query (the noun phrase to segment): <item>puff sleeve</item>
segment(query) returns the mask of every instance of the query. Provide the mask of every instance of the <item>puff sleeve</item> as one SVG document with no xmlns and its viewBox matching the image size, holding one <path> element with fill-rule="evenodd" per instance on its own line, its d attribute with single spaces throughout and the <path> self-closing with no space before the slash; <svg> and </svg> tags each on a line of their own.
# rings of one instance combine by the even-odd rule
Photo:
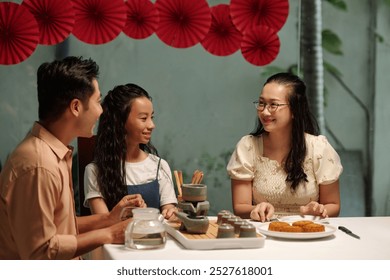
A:
<svg viewBox="0 0 390 280">
<path fill-rule="evenodd" d="M 330 144 L 325 136 L 320 135 L 320 136 L 313 138 L 311 143 L 313 150 L 313 163 L 314 173 L 318 184 L 323 185 L 330 184 L 338 180 L 343 170 L 339 156 L 332 146 Z"/>
<path fill-rule="evenodd" d="M 253 180 L 254 176 L 254 161 L 255 157 L 254 136 L 250 135 L 246 135 L 240 139 L 240 140 L 237 144 L 235 149 L 231 157 L 227 166 L 227 172 L 231 179 L 244 180 L 248 181 Z"/>
<path fill-rule="evenodd" d="M 90 163 L 85 167 L 84 180 L 84 190 L 85 198 L 83 204 L 84 207 L 89 208 L 89 204 L 88 200 L 92 198 L 100 197 L 102 198 L 103 196 L 99 189 L 97 178 L 98 169 L 95 163 Z"/>
</svg>

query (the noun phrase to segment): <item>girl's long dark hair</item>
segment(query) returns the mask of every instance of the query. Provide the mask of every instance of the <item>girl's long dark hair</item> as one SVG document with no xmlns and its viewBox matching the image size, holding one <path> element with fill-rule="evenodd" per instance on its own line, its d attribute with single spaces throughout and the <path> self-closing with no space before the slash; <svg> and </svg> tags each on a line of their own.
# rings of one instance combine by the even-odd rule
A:
<svg viewBox="0 0 390 280">
<path fill-rule="evenodd" d="M 307 176 L 303 169 L 303 164 L 307 151 L 305 137 L 305 133 L 314 135 L 318 135 L 318 125 L 312 113 L 311 113 L 306 93 L 306 85 L 299 77 L 290 73 L 278 73 L 268 78 L 264 85 L 270 83 L 274 83 L 288 87 L 290 89 L 289 102 L 290 106 L 289 106 L 293 116 L 292 122 L 292 144 L 285 163 L 284 169 L 287 174 L 286 182 L 291 183 L 292 190 L 295 191 L 298 185 L 302 182 L 307 182 Z M 257 119 L 257 127 L 249 134 L 256 136 L 260 135 L 265 131 L 259 119 Z"/>
<path fill-rule="evenodd" d="M 127 190 L 124 186 L 126 185 L 126 179 L 125 162 L 127 150 L 126 139 L 126 132 L 125 125 L 132 107 L 132 103 L 136 98 L 145 97 L 152 100 L 148 93 L 142 88 L 134 84 L 119 85 L 109 91 L 102 104 L 103 112 L 100 117 L 96 139 L 96 144 L 94 154 L 94 161 L 98 168 L 97 181 L 101 192 L 106 202 L 108 209 L 111 210 L 120 200 L 123 196 L 127 194 Z M 140 145 L 141 149 L 149 153 L 158 154 L 154 146 L 150 143 Z"/>
</svg>

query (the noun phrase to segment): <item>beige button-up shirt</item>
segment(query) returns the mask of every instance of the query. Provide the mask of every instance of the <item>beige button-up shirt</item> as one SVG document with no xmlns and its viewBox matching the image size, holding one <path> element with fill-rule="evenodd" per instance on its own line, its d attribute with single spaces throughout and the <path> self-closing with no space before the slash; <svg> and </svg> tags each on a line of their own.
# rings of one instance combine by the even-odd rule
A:
<svg viewBox="0 0 390 280">
<path fill-rule="evenodd" d="M 31 131 L 9 157 L 0 175 L 0 259 L 72 259 L 77 248 L 76 236 L 78 232 L 75 211 L 71 176 L 72 148 L 66 146 L 42 126 L 36 122 Z"/>
</svg>

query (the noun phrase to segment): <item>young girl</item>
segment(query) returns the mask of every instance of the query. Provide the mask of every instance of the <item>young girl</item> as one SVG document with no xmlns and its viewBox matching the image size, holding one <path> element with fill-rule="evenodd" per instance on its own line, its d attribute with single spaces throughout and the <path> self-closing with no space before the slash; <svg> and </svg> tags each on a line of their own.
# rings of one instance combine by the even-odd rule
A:
<svg viewBox="0 0 390 280">
<path fill-rule="evenodd" d="M 168 219 L 174 216 L 173 213 L 176 209 L 177 200 L 173 185 L 171 170 L 167 162 L 159 157 L 157 151 L 150 142 L 152 132 L 155 127 L 153 120 L 154 114 L 151 98 L 145 90 L 134 84 L 116 86 L 113 90 L 109 91 L 102 104 L 103 112 L 100 118 L 96 140 L 94 161 L 86 166 L 84 178 L 85 198 L 84 205 L 90 208 L 92 213 L 103 213 L 109 211 L 125 194 L 141 194 L 147 206 L 160 209 L 164 217 Z"/>
<path fill-rule="evenodd" d="M 232 188 L 233 209 L 236 215 L 264 222 L 269 219 L 275 214 L 296 214 L 315 215 L 324 217 L 331 216 L 338 216 L 340 209 L 339 179 L 342 169 L 339 156 L 324 136 L 317 136 L 318 127 L 310 111 L 305 91 L 306 87 L 303 81 L 296 76 L 288 73 L 279 73 L 269 78 L 264 85 L 258 101 L 254 102 L 257 110 L 258 120 L 258 126 L 251 134 L 241 138 L 227 166 L 227 171 L 231 178 Z"/>
</svg>

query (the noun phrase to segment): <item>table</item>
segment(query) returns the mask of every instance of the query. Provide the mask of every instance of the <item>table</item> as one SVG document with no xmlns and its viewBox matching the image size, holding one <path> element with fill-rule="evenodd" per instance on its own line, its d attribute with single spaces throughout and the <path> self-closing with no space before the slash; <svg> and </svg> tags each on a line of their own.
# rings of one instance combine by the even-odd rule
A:
<svg viewBox="0 0 390 280">
<path fill-rule="evenodd" d="M 336 231 L 334 235 L 320 239 L 308 240 L 295 240 L 279 239 L 267 237 L 265 241 L 264 247 L 253 249 L 235 249 L 213 250 L 188 250 L 170 236 L 167 239 L 167 243 L 163 249 L 151 250 L 133 250 L 125 249 L 123 245 L 119 245 L 107 244 L 102 247 L 102 258 L 109 260 L 157 260 L 159 259 L 170 260 L 178 259 L 183 260 L 202 260 L 206 259 L 225 260 L 243 260 L 248 259 L 281 260 L 298 260 L 302 259 L 321 260 L 390 260 L 390 217 L 340 217 L 329 219 L 330 224 L 336 227 L 340 225 L 344 226 L 361 237 L 356 239 L 339 230 Z"/>
</svg>

